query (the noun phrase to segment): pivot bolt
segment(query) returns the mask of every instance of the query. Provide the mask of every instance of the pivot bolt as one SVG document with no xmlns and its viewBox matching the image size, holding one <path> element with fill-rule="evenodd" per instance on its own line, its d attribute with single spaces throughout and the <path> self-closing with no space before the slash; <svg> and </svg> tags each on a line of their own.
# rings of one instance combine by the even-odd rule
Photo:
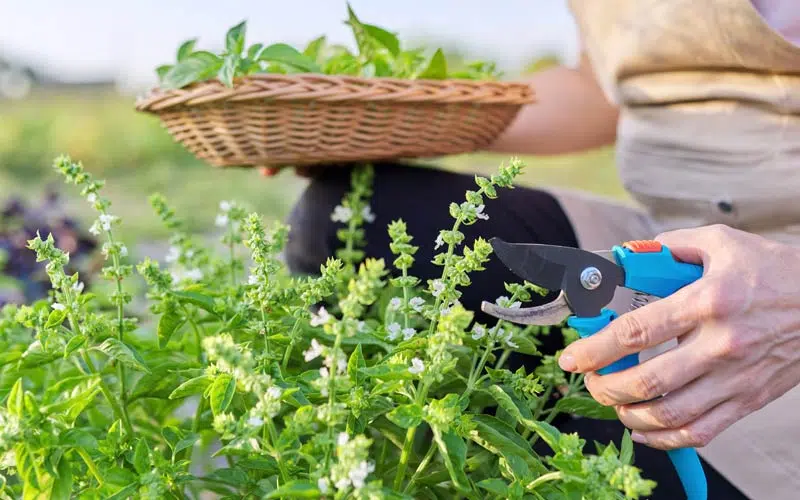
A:
<svg viewBox="0 0 800 500">
<path fill-rule="evenodd" d="M 593 267 L 588 267 L 582 271 L 580 277 L 580 281 L 583 287 L 589 290 L 593 290 L 599 287 L 602 281 L 602 277 L 601 273 L 597 268 Z"/>
</svg>

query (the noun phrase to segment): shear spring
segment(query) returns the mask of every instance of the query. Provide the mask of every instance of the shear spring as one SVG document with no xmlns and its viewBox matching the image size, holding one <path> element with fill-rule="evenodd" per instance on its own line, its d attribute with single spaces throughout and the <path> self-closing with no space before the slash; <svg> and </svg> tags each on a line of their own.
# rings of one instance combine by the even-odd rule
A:
<svg viewBox="0 0 800 500">
<path fill-rule="evenodd" d="M 648 294 L 642 292 L 636 291 L 631 301 L 630 311 L 637 309 L 649 303 L 652 297 Z"/>
</svg>

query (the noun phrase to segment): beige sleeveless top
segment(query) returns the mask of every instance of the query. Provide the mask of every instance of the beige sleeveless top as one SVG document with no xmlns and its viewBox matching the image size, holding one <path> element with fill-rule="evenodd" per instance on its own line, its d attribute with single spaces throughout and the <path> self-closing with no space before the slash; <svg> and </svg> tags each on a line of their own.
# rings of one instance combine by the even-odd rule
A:
<svg viewBox="0 0 800 500">
<path fill-rule="evenodd" d="M 582 245 L 606 247 L 624 237 L 649 237 L 666 230 L 720 223 L 800 246 L 800 49 L 768 25 L 749 0 L 572 0 L 568 1 L 598 79 L 608 98 L 621 107 L 617 141 L 617 166 L 624 186 L 644 210 L 643 214 L 601 200 L 560 193 L 577 228 Z M 755 499 L 800 500 L 800 388 L 796 388 L 763 409 L 735 423 L 699 453 L 748 496 Z"/>
<path fill-rule="evenodd" d="M 715 223 L 722 223 L 784 241 L 800 244 L 800 49 L 769 26 L 749 0 L 570 0 L 570 5 L 595 72 L 609 99 L 621 107 L 617 147 L 617 160 L 621 181 L 632 196 L 646 208 L 658 231 Z"/>
</svg>

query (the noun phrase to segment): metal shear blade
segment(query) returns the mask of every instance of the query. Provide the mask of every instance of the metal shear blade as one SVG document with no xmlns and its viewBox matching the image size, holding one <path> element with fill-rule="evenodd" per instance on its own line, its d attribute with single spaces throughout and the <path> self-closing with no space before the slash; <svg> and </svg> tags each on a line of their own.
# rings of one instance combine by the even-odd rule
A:
<svg viewBox="0 0 800 500">
<path fill-rule="evenodd" d="M 532 325 L 556 325 L 562 323 L 566 318 L 572 314 L 571 310 L 567 302 L 565 294 L 562 290 L 555 300 L 546 304 L 540 306 L 524 308 L 523 307 L 513 308 L 502 307 L 494 303 L 483 301 L 481 305 L 481 310 L 486 313 L 498 318 L 517 324 Z"/>
<path fill-rule="evenodd" d="M 595 252 L 569 247 L 533 244 L 512 244 L 494 237 L 491 242 L 495 254 L 514 273 L 529 282 L 553 291 L 560 290 L 558 297 L 552 302 L 539 306 L 527 308 L 505 308 L 489 302 L 482 302 L 481 310 L 495 317 L 519 324 L 538 325 L 558 325 L 571 315 L 584 316 L 594 316 L 599 314 L 601 309 L 611 301 L 618 286 L 623 286 L 625 279 L 624 270 L 617 265 L 611 252 L 603 250 Z M 591 271 L 595 280 L 586 278 L 585 271 Z"/>
</svg>

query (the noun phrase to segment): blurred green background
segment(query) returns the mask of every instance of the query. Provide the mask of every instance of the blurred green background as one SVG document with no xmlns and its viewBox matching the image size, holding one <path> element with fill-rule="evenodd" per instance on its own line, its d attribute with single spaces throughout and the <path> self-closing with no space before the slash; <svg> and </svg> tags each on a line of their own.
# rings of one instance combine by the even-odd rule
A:
<svg viewBox="0 0 800 500">
<path fill-rule="evenodd" d="M 161 192 L 189 224 L 193 232 L 207 234 L 214 230 L 214 218 L 219 201 L 234 199 L 248 205 L 269 219 L 285 217 L 306 182 L 288 170 L 272 178 L 264 178 L 254 169 L 218 169 L 197 160 L 172 139 L 157 118 L 134 111 L 135 96 L 117 91 L 112 85 L 62 85 L 34 87 L 24 98 L 0 101 L 0 195 L 4 201 L 19 195 L 35 204 L 48 186 L 55 186 L 63 195 L 65 210 L 87 227 L 93 218 L 89 208 L 72 186 L 63 185 L 51 167 L 54 158 L 63 153 L 82 162 L 88 171 L 107 182 L 105 194 L 113 203 L 112 212 L 122 217 L 121 234 L 137 258 L 138 249 L 163 241 L 167 235 L 150 208 L 147 199 L 152 192 Z M 567 186 L 615 196 L 625 196 L 613 167 L 613 150 L 603 149 L 583 154 L 548 157 L 523 157 L 529 167 L 520 184 L 534 186 Z M 472 154 L 429 161 L 445 169 L 490 173 L 508 156 Z M 555 57 L 541 57 L 533 60 L 516 75 L 529 74 L 559 62 Z"/>
</svg>

